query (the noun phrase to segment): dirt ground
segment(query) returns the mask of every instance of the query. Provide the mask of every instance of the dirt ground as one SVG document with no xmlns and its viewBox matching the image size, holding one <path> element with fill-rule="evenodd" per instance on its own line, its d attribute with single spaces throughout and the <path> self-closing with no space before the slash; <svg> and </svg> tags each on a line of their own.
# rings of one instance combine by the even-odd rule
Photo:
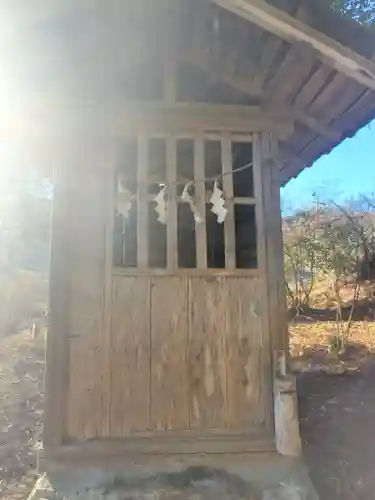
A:
<svg viewBox="0 0 375 500">
<path fill-rule="evenodd" d="M 375 412 L 375 392 L 374 388 L 375 372 L 375 360 L 371 359 L 364 363 L 360 372 L 339 376 L 328 376 L 319 372 L 304 373 L 299 379 L 301 430 L 306 460 L 309 466 L 311 478 L 322 500 L 370 500 L 375 498 L 375 436 L 374 432 Z"/>
<path fill-rule="evenodd" d="M 298 384 L 300 399 L 301 430 L 305 457 L 309 467 L 312 479 L 323 500 L 375 500 L 375 435 L 374 430 L 375 412 L 375 323 L 363 321 L 354 324 L 350 340 L 351 346 L 344 360 L 346 373 L 339 375 L 327 375 L 321 370 L 330 365 L 327 355 L 328 334 L 334 333 L 334 323 L 308 322 L 291 324 L 291 348 L 293 369 L 298 373 Z M 29 332 L 23 333 L 0 340 L 0 498 L 4 500 L 25 500 L 34 484 L 37 461 L 37 449 L 41 434 L 43 397 L 43 376 L 44 364 L 43 341 L 32 341 Z"/>
<path fill-rule="evenodd" d="M 301 432 L 303 443 L 304 454 L 310 470 L 311 477 L 322 500 L 375 500 L 375 435 L 374 431 L 375 411 L 375 323 L 367 321 L 358 321 L 353 324 L 347 352 L 343 357 L 345 372 L 341 375 L 326 374 L 323 370 L 327 370 L 332 363 L 327 353 L 328 337 L 335 333 L 335 322 L 308 322 L 290 325 L 290 340 L 293 366 L 298 374 Z"/>
<path fill-rule="evenodd" d="M 21 334 L 8 337 L 0 340 L 0 499 L 5 500 L 26 500 L 35 482 L 37 462 L 37 455 L 36 451 L 41 434 L 43 397 L 44 351 L 42 344 L 32 341 L 29 331 Z"/>
</svg>

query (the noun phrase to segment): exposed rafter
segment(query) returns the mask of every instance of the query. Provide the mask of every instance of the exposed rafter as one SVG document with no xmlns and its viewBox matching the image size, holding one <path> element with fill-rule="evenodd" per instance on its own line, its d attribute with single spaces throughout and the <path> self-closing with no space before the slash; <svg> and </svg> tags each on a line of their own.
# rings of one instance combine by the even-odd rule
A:
<svg viewBox="0 0 375 500">
<path fill-rule="evenodd" d="M 321 60 L 343 74 L 369 88 L 375 91 L 375 64 L 347 47 L 316 30 L 302 21 L 295 18 L 283 11 L 270 5 L 264 0 L 211 0 L 217 5 L 236 14 L 241 17 L 246 19 L 289 42 L 305 42 L 312 46 Z"/>
<path fill-rule="evenodd" d="M 296 176 L 302 171 L 310 165 L 302 159 L 292 154 L 286 150 L 282 147 L 279 147 L 276 155 L 275 159 L 279 166 L 280 170 L 280 181 L 281 185 L 285 185 L 289 180 Z"/>
<path fill-rule="evenodd" d="M 278 141 L 277 141 L 271 155 L 270 154 L 270 159 L 275 162 L 278 167 L 278 178 L 280 185 L 284 185 L 291 179 L 296 176 L 302 171 L 310 165 L 301 158 L 289 152 L 287 148 Z"/>
<path fill-rule="evenodd" d="M 224 83 L 239 91 L 254 97 L 258 97 L 260 93 L 259 80 L 253 79 L 253 80 L 227 72 L 213 68 L 208 58 L 201 54 L 191 53 L 182 57 L 183 59 L 191 64 L 212 75 Z M 306 126 L 318 134 L 326 137 L 331 140 L 340 140 L 342 136 L 341 131 L 325 124 L 318 119 L 300 110 L 291 107 L 278 105 L 274 103 L 270 104 L 270 97 L 266 96 L 264 108 L 268 112 L 272 112 L 276 105 L 278 111 L 284 115 L 289 116 L 294 120 L 298 121 Z"/>
<path fill-rule="evenodd" d="M 331 126 L 324 123 L 318 119 L 304 112 L 302 112 L 294 108 L 284 108 L 285 112 L 288 112 L 293 119 L 300 122 L 318 134 L 323 136 L 329 139 L 334 141 L 338 141 L 342 139 L 342 132 Z"/>
</svg>

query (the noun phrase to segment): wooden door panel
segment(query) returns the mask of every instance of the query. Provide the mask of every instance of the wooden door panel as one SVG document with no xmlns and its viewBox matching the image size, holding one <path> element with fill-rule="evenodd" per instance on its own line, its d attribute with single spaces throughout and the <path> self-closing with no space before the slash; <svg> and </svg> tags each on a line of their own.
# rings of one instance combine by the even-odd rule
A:
<svg viewBox="0 0 375 500">
<path fill-rule="evenodd" d="M 189 426 L 189 414 L 188 397 L 189 389 L 187 356 L 188 340 L 188 309 L 187 278 L 181 277 L 153 277 L 152 281 L 151 306 L 151 415 L 152 429 L 160 431 L 177 430 L 187 430 Z"/>
<path fill-rule="evenodd" d="M 113 298 L 111 342 L 112 342 L 110 374 L 111 384 L 111 407 L 110 436 L 125 436 L 137 431 L 150 430 L 150 277 L 115 277 L 113 281 Z"/>
<path fill-rule="evenodd" d="M 266 373 L 262 363 L 265 346 L 263 346 L 261 308 L 259 302 L 259 279 L 237 278 L 225 278 L 223 285 L 227 291 L 226 316 L 227 375 L 227 390 L 229 427 L 245 429 L 265 423 L 266 395 L 264 390 Z"/>
<path fill-rule="evenodd" d="M 222 286 L 222 278 L 211 278 L 202 277 L 198 278 L 191 278 L 190 298 L 191 304 L 191 315 L 189 345 L 190 382 L 190 414 L 191 428 L 208 429 L 225 429 L 226 425 L 227 411 L 226 388 L 226 343 L 225 320 L 225 291 Z"/>
</svg>

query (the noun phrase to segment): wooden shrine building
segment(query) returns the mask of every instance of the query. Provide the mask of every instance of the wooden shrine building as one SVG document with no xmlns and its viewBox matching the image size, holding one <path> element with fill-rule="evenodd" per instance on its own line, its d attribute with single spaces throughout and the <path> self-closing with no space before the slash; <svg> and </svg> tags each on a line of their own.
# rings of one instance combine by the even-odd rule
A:
<svg viewBox="0 0 375 500">
<path fill-rule="evenodd" d="M 373 31 L 311 2 L 292 0 L 141 0 L 135 1 L 81 2 L 79 6 L 58 4 L 34 15 L 34 29 L 66 64 L 59 97 L 44 96 L 48 113 L 44 136 L 59 152 L 54 161 L 55 185 L 51 259 L 50 330 L 48 335 L 44 447 L 46 455 L 62 459 L 117 456 L 178 455 L 225 454 L 275 450 L 275 381 L 282 369 L 275 365 L 289 352 L 285 308 L 280 199 L 280 187 L 375 117 L 375 39 Z"/>
</svg>

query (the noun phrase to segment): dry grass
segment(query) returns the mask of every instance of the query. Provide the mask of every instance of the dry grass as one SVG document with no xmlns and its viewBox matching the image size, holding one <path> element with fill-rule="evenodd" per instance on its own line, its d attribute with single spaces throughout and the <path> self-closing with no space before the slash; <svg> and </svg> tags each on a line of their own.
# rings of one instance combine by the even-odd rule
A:
<svg viewBox="0 0 375 500">
<path fill-rule="evenodd" d="M 299 323 L 292 322 L 289 329 L 290 335 L 290 344 L 291 366 L 294 371 L 298 372 L 315 369 L 320 369 L 328 365 L 332 362 L 332 357 L 329 352 L 330 338 L 337 335 L 337 325 L 334 321 L 319 322 Z M 341 360 L 349 370 L 359 369 L 362 362 L 375 352 L 375 321 L 354 321 L 347 339 L 348 343 L 347 352 L 344 353 Z"/>
<path fill-rule="evenodd" d="M 337 327 L 335 322 L 331 321 L 325 322 L 315 322 L 309 323 L 295 322 L 291 322 L 289 327 L 290 343 L 290 348 L 292 357 L 297 356 L 299 352 L 308 349 L 313 349 L 318 346 L 324 347 L 328 347 L 330 337 L 337 334 Z M 365 321 L 357 321 L 353 322 L 348 338 L 349 343 L 356 343 L 364 345 L 370 349 L 375 347 L 375 322 L 367 320 Z"/>
</svg>

